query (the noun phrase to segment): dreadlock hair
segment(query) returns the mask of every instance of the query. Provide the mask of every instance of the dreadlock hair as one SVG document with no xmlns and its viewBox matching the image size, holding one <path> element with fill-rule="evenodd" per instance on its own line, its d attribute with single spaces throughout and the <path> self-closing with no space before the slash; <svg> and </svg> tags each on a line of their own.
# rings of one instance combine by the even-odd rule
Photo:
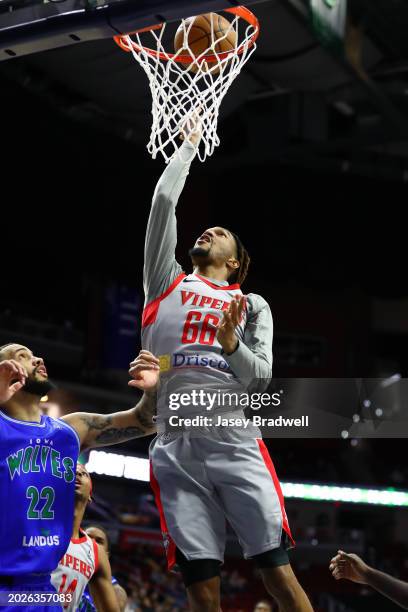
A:
<svg viewBox="0 0 408 612">
<path fill-rule="evenodd" d="M 229 282 L 233 283 L 237 283 L 240 285 L 242 285 L 248 273 L 250 262 L 250 258 L 248 253 L 241 241 L 239 237 L 234 233 L 232 233 L 236 243 L 237 253 L 237 258 L 240 264 L 239 268 L 230 275 Z"/>
</svg>

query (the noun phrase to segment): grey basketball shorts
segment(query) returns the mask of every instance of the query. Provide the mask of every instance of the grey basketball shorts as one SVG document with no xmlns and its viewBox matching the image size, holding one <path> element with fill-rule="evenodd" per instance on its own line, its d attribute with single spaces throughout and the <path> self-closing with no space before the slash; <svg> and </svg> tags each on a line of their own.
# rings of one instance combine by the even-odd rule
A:
<svg viewBox="0 0 408 612">
<path fill-rule="evenodd" d="M 188 560 L 205 559 L 215 559 L 223 562 L 226 539 L 226 519 L 236 533 L 246 559 L 279 547 L 282 541 L 287 541 L 290 547 L 294 545 L 284 505 L 283 494 L 271 458 L 262 439 L 245 436 L 227 429 L 220 429 L 208 436 L 192 437 L 189 432 L 167 433 L 159 435 L 153 440 L 150 449 L 151 471 L 151 483 L 159 511 L 169 570 L 174 566 L 176 547 L 180 550 Z"/>
</svg>

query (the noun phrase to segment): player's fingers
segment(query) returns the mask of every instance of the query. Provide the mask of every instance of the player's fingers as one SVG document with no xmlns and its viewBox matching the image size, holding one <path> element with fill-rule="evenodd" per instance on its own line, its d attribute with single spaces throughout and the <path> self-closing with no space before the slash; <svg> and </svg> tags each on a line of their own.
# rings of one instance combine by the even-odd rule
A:
<svg viewBox="0 0 408 612">
<path fill-rule="evenodd" d="M 6 371 L 9 375 L 16 374 L 18 373 L 18 364 L 12 360 L 6 360 L 8 361 L 4 361 L 1 365 L 2 369 Z"/>
<path fill-rule="evenodd" d="M 233 299 L 230 305 L 230 313 L 231 321 L 234 326 L 234 327 L 239 323 L 238 308 L 238 304 L 236 300 L 237 299 Z"/>
<path fill-rule="evenodd" d="M 155 363 L 148 362 L 143 360 L 141 360 L 129 369 L 132 370 L 146 370 L 144 369 L 153 370 L 158 369 L 160 368 L 159 364 Z"/>
<path fill-rule="evenodd" d="M 224 311 L 224 323 L 226 328 L 231 327 L 233 327 L 233 323 L 231 314 L 227 311 Z"/>
<path fill-rule="evenodd" d="M 128 381 L 128 386 L 135 387 L 140 389 L 144 389 L 145 388 L 145 384 L 143 380 L 141 379 L 139 380 L 132 380 Z"/>
<path fill-rule="evenodd" d="M 20 364 L 13 362 L 8 362 L 5 366 L 6 371 L 8 380 L 11 382 L 16 380 L 21 383 L 21 386 L 25 384 L 27 374 L 25 369 L 20 366 Z"/>
<path fill-rule="evenodd" d="M 223 311 L 221 322 L 223 324 L 225 324 L 228 319 L 228 318 L 230 314 L 229 309 L 231 307 L 228 307 L 228 309 Z"/>
<path fill-rule="evenodd" d="M 217 326 L 218 329 L 222 329 L 225 330 L 228 323 L 227 316 L 226 316 L 228 313 L 226 309 L 225 311 L 223 311 Z"/>
<path fill-rule="evenodd" d="M 138 357 L 134 361 L 129 364 L 129 369 L 130 369 L 143 363 L 151 363 L 143 359 Z"/>
<path fill-rule="evenodd" d="M 235 301 L 236 307 L 236 325 L 237 325 L 241 322 L 244 306 L 244 298 L 242 295 L 241 297 L 237 296 Z"/>
<path fill-rule="evenodd" d="M 155 359 L 158 361 L 158 359 L 152 352 L 145 349 L 141 349 L 139 352 L 138 356 L 145 356 L 150 358 Z"/>
<path fill-rule="evenodd" d="M 4 363 L 15 365 L 13 366 L 19 367 L 20 365 L 18 361 L 14 359 L 9 359 L 11 360 L 8 360 Z"/>
<path fill-rule="evenodd" d="M 160 366 L 156 364 L 152 364 L 145 362 L 144 363 L 140 363 L 134 366 L 129 369 L 129 374 L 134 375 L 147 370 L 152 371 L 159 370 Z"/>
<path fill-rule="evenodd" d="M 242 320 L 243 311 L 244 311 L 246 304 L 246 299 L 243 295 L 239 301 L 238 308 L 238 314 L 239 322 L 243 321 Z"/>
<path fill-rule="evenodd" d="M 14 360 L 9 360 L 7 363 L 9 364 L 10 368 L 11 371 L 18 374 L 21 378 L 25 378 L 28 376 L 27 371 L 18 361 Z"/>
<path fill-rule="evenodd" d="M 343 567 L 338 564 L 338 562 L 330 565 L 331 572 L 332 571 L 338 571 L 344 569 Z"/>
<path fill-rule="evenodd" d="M 20 381 L 25 381 L 28 375 L 26 369 L 19 364 L 17 364 L 18 373 L 19 375 Z"/>
<path fill-rule="evenodd" d="M 342 555 L 338 555 L 334 558 L 337 563 L 343 564 L 348 560 Z"/>
<path fill-rule="evenodd" d="M 156 357 L 151 353 L 147 351 L 141 351 L 137 357 L 130 363 L 130 367 L 136 364 L 140 363 L 140 361 L 145 361 L 149 363 L 154 363 L 159 364 L 160 362 L 158 358 Z"/>
<path fill-rule="evenodd" d="M 149 367 L 156 365 L 158 365 L 150 362 L 146 361 L 142 359 L 139 359 L 137 360 L 131 364 L 130 363 L 129 371 L 136 368 L 138 369 L 146 367 L 146 368 Z"/>
<path fill-rule="evenodd" d="M 17 382 L 13 384 L 10 387 L 11 390 L 16 393 L 18 391 L 22 388 L 24 383 L 22 382 Z"/>
<path fill-rule="evenodd" d="M 149 353 L 141 353 L 130 363 L 132 364 L 137 363 L 141 361 L 145 361 L 151 363 L 159 363 L 159 359 L 153 355 Z"/>
<path fill-rule="evenodd" d="M 347 571 L 349 567 L 348 564 L 340 561 L 341 562 L 338 562 L 337 566 L 336 566 L 339 571 L 344 573 L 345 572 Z"/>
<path fill-rule="evenodd" d="M 353 557 L 343 551 L 339 551 L 339 559 L 343 562 L 348 561 L 353 559 Z"/>
</svg>

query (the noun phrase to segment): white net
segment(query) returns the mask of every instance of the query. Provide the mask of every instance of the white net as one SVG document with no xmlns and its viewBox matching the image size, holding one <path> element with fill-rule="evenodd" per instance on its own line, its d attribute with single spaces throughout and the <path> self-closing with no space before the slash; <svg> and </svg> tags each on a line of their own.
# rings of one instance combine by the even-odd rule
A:
<svg viewBox="0 0 408 612">
<path fill-rule="evenodd" d="M 200 142 L 196 144 L 186 131 L 186 138 L 194 147 L 191 157 L 197 154 L 201 161 L 212 155 L 220 140 L 217 133 L 220 105 L 229 88 L 256 48 L 254 40 L 258 32 L 257 22 L 252 24 L 237 15 L 229 23 L 228 28 L 215 34 L 212 27 L 208 40 L 211 38 L 211 45 L 196 57 L 189 46 L 189 39 L 194 19 L 183 20 L 178 31 L 182 30 L 183 44 L 177 53 L 173 54 L 165 49 L 165 39 L 166 23 L 159 29 L 149 31 L 148 35 L 153 38 L 154 44 L 146 48 L 140 32 L 122 37 L 122 47 L 131 52 L 148 76 L 152 98 L 152 125 L 150 139 L 147 147 L 154 160 L 160 152 L 167 163 L 180 147 L 180 135 L 184 126 L 189 125 L 191 121 L 199 127 L 201 134 Z M 220 52 L 231 44 L 231 40 L 236 41 L 236 47 L 229 51 Z M 186 57 L 190 63 L 185 62 Z"/>
</svg>

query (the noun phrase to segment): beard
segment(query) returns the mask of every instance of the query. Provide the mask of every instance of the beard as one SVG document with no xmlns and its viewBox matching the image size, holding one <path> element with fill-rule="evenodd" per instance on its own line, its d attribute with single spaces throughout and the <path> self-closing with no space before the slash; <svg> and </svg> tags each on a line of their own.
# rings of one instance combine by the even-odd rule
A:
<svg viewBox="0 0 408 612">
<path fill-rule="evenodd" d="M 210 254 L 212 246 L 212 244 L 209 249 L 205 249 L 199 246 L 191 248 L 188 253 L 190 257 L 201 258 L 208 258 Z"/>
<path fill-rule="evenodd" d="M 56 385 L 49 380 L 40 381 L 29 379 L 28 378 L 26 382 L 22 389 L 23 391 L 30 394 L 41 397 L 47 395 L 51 390 L 56 389 Z"/>
</svg>

